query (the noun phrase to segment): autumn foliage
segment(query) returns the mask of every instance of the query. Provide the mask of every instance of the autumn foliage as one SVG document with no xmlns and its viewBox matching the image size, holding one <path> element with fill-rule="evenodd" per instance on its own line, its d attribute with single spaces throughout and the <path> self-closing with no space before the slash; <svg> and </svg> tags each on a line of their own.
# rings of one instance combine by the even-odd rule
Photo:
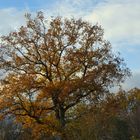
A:
<svg viewBox="0 0 140 140">
<path fill-rule="evenodd" d="M 93 25 L 81 19 L 65 19 L 58 17 L 46 20 L 42 12 L 38 12 L 36 17 L 32 18 L 30 14 L 26 14 L 27 23 L 26 26 L 22 26 L 18 31 L 12 32 L 8 35 L 2 37 L 3 48 L 1 46 L 0 67 L 4 74 L 2 81 L 1 79 L 0 98 L 0 109 L 1 111 L 0 116 L 3 118 L 8 115 L 13 115 L 16 119 L 17 122 L 21 122 L 23 126 L 33 128 L 35 133 L 40 132 L 55 135 L 55 134 L 59 135 L 66 126 L 68 122 L 77 117 L 76 114 L 72 114 L 74 108 L 75 108 L 81 103 L 88 104 L 90 103 L 95 104 L 101 99 L 105 98 L 106 94 L 109 93 L 109 88 L 123 81 L 126 76 L 130 75 L 129 69 L 125 65 L 119 55 L 113 54 L 110 43 L 103 38 L 104 32 L 100 25 Z"/>
</svg>

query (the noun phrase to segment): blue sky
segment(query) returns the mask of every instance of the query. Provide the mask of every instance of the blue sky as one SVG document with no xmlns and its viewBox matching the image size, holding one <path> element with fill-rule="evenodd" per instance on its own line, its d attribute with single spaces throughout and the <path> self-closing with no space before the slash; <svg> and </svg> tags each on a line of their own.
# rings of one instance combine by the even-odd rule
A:
<svg viewBox="0 0 140 140">
<path fill-rule="evenodd" d="M 40 10 L 44 12 L 47 17 L 52 16 L 57 16 L 57 15 L 65 17 L 74 17 L 78 18 L 81 17 L 86 20 L 92 23 L 97 23 L 101 24 L 105 31 L 105 38 L 111 42 L 114 51 L 119 51 L 130 69 L 133 73 L 133 77 L 124 84 L 126 88 L 131 85 L 140 87 L 140 73 L 140 0 L 123 0 L 125 1 L 119 0 L 0 0 L 0 19 L 2 19 L 0 23 L 0 35 L 5 34 L 25 24 L 24 16 L 25 12 L 35 13 Z"/>
<path fill-rule="evenodd" d="M 36 10 L 40 9 L 44 7 L 44 3 L 47 8 L 48 5 L 48 7 L 52 5 L 54 3 L 55 3 L 56 0 L 1 0 L 0 3 L 0 8 L 12 8 L 10 7 L 14 8 L 13 7 L 18 9 L 19 10 L 23 10 L 27 8 L 30 8 L 30 10 Z"/>
<path fill-rule="evenodd" d="M 17 9 L 22 10 L 26 8 L 31 8 L 29 9 L 34 11 L 46 8 L 51 7 L 57 3 L 60 3 L 58 2 L 63 3 L 63 2 L 66 3 L 70 1 L 68 0 L 63 0 L 65 1 L 61 0 L 1 0 L 0 3 L 0 8 L 16 7 Z M 87 10 L 88 8 L 89 10 L 89 5 L 87 4 L 96 4 L 100 2 L 100 1 L 104 2 L 102 1 L 104 0 L 96 0 L 88 1 L 89 0 L 85 1 L 83 7 L 87 8 L 86 7 L 88 6 Z M 72 6 L 74 3 L 77 7 L 77 5 L 79 2 L 81 3 L 81 1 L 77 0 L 72 0 L 75 2 L 71 2 Z M 81 6 L 83 5 L 79 5 Z"/>
</svg>

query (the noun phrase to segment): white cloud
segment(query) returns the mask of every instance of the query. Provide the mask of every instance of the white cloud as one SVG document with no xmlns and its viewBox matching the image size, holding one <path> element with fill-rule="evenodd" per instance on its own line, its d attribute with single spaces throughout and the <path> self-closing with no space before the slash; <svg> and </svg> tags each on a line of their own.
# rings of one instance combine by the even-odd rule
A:
<svg viewBox="0 0 140 140">
<path fill-rule="evenodd" d="M 45 9 L 45 7 L 43 11 L 46 13 L 47 16 L 61 16 L 70 18 L 75 17 L 81 17 L 86 14 L 86 12 L 85 8 L 83 12 L 82 7 L 83 5 L 84 7 L 85 1 L 81 0 L 77 0 L 73 1 L 69 0 L 59 0 L 51 7 L 49 8 L 51 9 Z M 87 0 L 87 4 L 88 3 L 92 0 Z"/>
<path fill-rule="evenodd" d="M 140 88 L 140 72 L 134 72 L 132 77 L 128 78 L 122 85 L 123 89 L 128 90 L 129 90 L 136 87 Z"/>
<path fill-rule="evenodd" d="M 134 88 L 140 88 L 140 79 L 139 81 L 140 77 L 140 71 L 133 71 L 133 72 L 132 76 L 127 78 L 124 82 L 125 83 L 121 83 L 121 88 L 127 91 L 128 91 Z M 115 86 L 111 88 L 111 92 L 118 92 L 120 88 L 119 86 Z"/>
<path fill-rule="evenodd" d="M 0 27 L 0 35 L 3 35 L 9 33 L 9 32 L 14 30 L 20 27 L 20 26 L 25 24 L 25 21 L 24 17 L 25 11 L 20 11 L 14 8 L 9 8 L 5 9 L 0 9 L 0 20 L 1 18 Z"/>
<path fill-rule="evenodd" d="M 135 45 L 140 45 L 140 22 L 140 1 L 138 0 L 134 0 L 133 2 L 129 0 L 124 1 L 116 0 L 112 2 L 111 0 L 110 0 L 105 3 L 101 3 L 94 8 L 93 10 L 86 18 L 91 21 L 96 22 L 97 22 L 102 25 L 105 30 L 105 34 L 106 38 L 115 44 L 117 44 L 118 47 L 118 42 L 120 47 L 128 44 Z M 123 45 L 122 43 L 123 41 Z"/>
</svg>

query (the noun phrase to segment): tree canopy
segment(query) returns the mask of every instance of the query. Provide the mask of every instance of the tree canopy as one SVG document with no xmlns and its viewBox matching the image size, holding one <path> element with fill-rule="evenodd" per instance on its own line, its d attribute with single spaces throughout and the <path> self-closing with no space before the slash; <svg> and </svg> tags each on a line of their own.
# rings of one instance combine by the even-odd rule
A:
<svg viewBox="0 0 140 140">
<path fill-rule="evenodd" d="M 32 18 L 30 14 L 26 14 L 27 24 L 23 26 L 17 31 L 12 32 L 8 35 L 2 37 L 2 42 L 3 46 L 1 47 L 0 66 L 1 70 L 6 74 L 1 81 L 0 96 L 0 108 L 1 112 L 0 115 L 2 118 L 8 115 L 14 115 L 17 121 L 22 122 L 25 126 L 37 128 L 41 126 L 41 130 L 57 131 L 56 123 L 62 128 L 64 128 L 68 121 L 74 117 L 69 116 L 69 112 L 81 102 L 88 103 L 90 102 L 95 103 L 103 97 L 109 90 L 109 88 L 124 81 L 125 78 L 130 75 L 130 73 L 123 60 L 119 55 L 113 53 L 110 42 L 105 40 L 103 36 L 104 32 L 101 26 L 97 24 L 93 25 L 88 22 L 81 19 L 67 19 L 59 17 L 53 18 L 47 21 L 42 12 L 38 12 L 36 17 Z"/>
</svg>

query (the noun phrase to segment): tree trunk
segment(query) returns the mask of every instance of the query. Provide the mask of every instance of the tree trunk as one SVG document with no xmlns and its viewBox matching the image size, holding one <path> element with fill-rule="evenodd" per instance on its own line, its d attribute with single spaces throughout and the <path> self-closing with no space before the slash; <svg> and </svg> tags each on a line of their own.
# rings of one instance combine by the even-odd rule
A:
<svg viewBox="0 0 140 140">
<path fill-rule="evenodd" d="M 64 109 L 60 109 L 60 123 L 62 128 L 64 128 L 66 124 L 65 117 L 65 113 Z"/>
<path fill-rule="evenodd" d="M 60 125 L 60 130 L 59 130 L 61 134 L 61 136 L 59 136 L 57 135 L 55 139 L 56 140 L 66 140 L 65 131 L 64 133 L 65 129 L 66 122 L 65 119 L 65 111 L 63 107 L 63 103 L 60 102 L 58 98 L 59 92 L 56 94 L 56 91 L 53 95 L 52 99 L 55 107 L 56 107 L 55 110 L 55 115 L 57 120 L 59 121 Z"/>
<path fill-rule="evenodd" d="M 66 122 L 65 119 L 65 112 L 63 108 L 58 108 L 60 109 L 56 110 L 56 117 L 60 124 L 60 130 L 61 136 L 56 136 L 55 140 L 66 140 L 65 129 Z"/>
</svg>

